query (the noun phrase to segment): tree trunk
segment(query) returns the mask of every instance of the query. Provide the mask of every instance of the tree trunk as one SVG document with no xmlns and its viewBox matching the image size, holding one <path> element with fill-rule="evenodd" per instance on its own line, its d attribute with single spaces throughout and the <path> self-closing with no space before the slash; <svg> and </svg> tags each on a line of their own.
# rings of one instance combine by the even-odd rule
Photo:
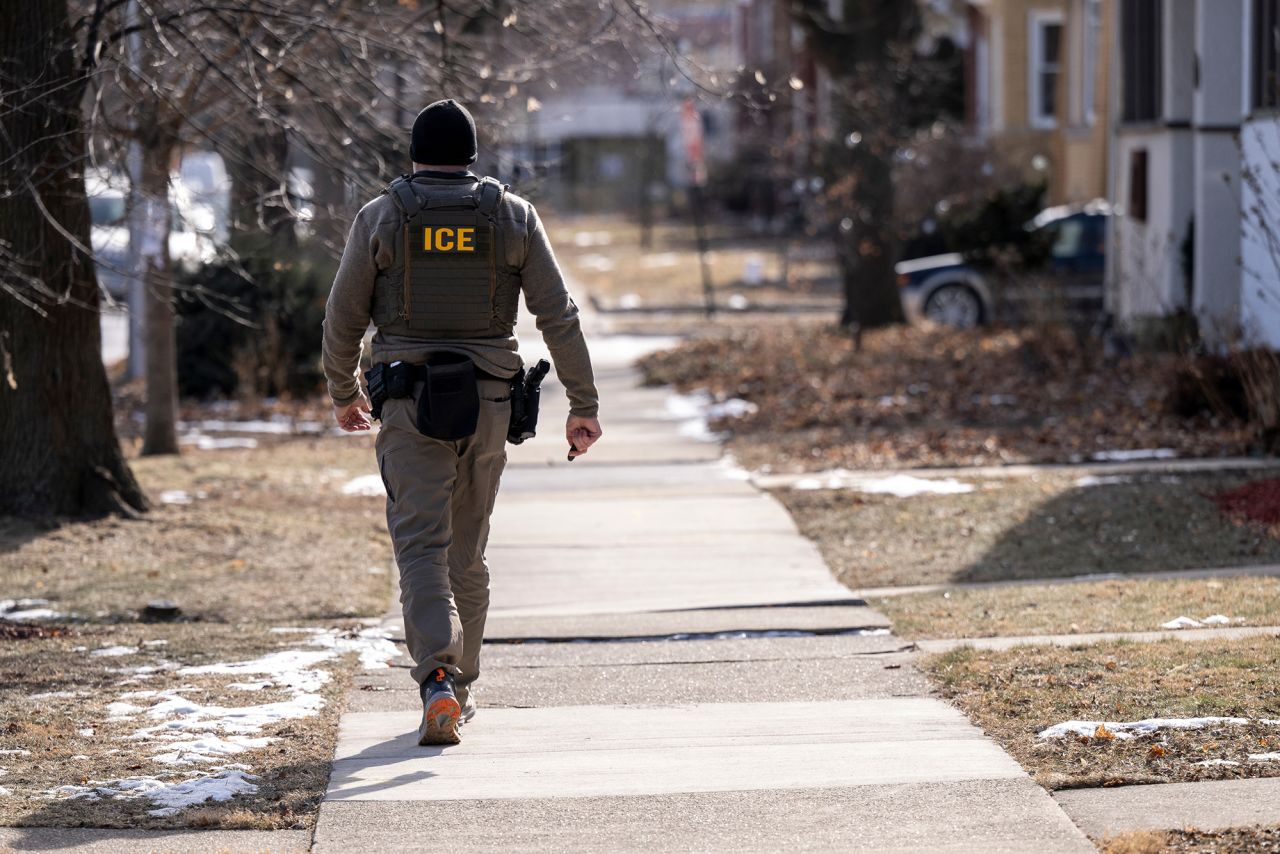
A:
<svg viewBox="0 0 1280 854">
<path fill-rule="evenodd" d="M 0 112 L 0 185 L 0 404 L 0 513 L 32 517 L 94 515 L 145 510 L 148 503 L 123 458 L 113 424 L 111 395 L 102 362 L 98 288 L 92 261 L 55 226 L 55 222 L 83 247 L 90 246 L 89 214 L 84 185 L 85 142 L 79 109 L 82 87 L 77 84 L 66 0 L 33 0 L 23 3 L 0 3 L 0 60 L 5 70 L 6 108 Z"/>
<path fill-rule="evenodd" d="M 171 227 L 171 212 L 169 200 L 169 172 L 177 139 L 160 124 L 155 122 L 142 132 L 142 172 L 139 193 L 134 196 L 146 206 L 145 227 L 140 252 L 146 285 L 145 320 L 146 352 L 145 360 L 146 394 L 143 455 L 178 454 L 177 430 L 177 369 L 174 297 L 169 242 Z"/>
<path fill-rule="evenodd" d="M 892 178 L 892 168 L 886 155 L 867 152 L 856 155 L 854 159 L 857 184 L 853 194 L 855 208 L 851 226 L 840 246 L 845 299 L 841 319 L 842 325 L 855 325 L 861 329 L 876 328 L 903 322 L 904 316 L 894 271 L 896 252 L 890 226 L 893 219 L 895 194 Z"/>
</svg>

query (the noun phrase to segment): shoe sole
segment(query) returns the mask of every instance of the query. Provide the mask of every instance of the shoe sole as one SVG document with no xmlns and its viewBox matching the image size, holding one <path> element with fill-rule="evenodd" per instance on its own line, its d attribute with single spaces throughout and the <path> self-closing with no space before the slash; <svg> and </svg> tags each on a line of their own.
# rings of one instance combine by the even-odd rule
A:
<svg viewBox="0 0 1280 854">
<path fill-rule="evenodd" d="M 461 708 L 455 697 L 446 696 L 434 699 L 426 709 L 419 735 L 419 745 L 446 745 L 461 743 L 458 728 L 461 715 Z"/>
</svg>

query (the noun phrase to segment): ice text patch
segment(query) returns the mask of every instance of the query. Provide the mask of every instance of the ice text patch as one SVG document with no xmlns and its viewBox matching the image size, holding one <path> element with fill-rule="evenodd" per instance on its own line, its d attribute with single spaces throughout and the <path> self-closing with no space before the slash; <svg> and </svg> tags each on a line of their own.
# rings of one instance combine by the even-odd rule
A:
<svg viewBox="0 0 1280 854">
<path fill-rule="evenodd" d="M 423 249 L 427 251 L 450 252 L 475 252 L 475 227 L 470 227 L 424 227 Z"/>
</svg>

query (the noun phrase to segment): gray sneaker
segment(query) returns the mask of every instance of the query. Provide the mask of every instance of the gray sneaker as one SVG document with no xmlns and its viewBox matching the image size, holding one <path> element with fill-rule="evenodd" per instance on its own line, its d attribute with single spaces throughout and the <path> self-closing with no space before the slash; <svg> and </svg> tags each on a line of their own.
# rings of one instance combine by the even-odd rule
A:
<svg viewBox="0 0 1280 854">
<path fill-rule="evenodd" d="M 459 743 L 458 726 L 462 711 L 454 689 L 454 678 L 443 668 L 436 668 L 420 688 L 424 709 L 422 722 L 419 729 L 419 745 L 450 745 Z"/>
</svg>

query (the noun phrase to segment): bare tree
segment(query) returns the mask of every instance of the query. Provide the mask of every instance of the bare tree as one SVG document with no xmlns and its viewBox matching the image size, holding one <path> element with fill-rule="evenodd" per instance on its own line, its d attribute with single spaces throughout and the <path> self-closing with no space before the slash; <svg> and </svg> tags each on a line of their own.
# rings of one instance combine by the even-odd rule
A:
<svg viewBox="0 0 1280 854">
<path fill-rule="evenodd" d="M 0 6 L 0 177 L 0 513 L 32 516 L 141 511 L 148 504 L 122 457 L 113 424 L 110 393 L 100 354 L 99 293 L 89 247 L 89 213 L 82 170 L 86 146 L 80 109 L 85 79 L 77 74 L 66 0 L 34 0 Z"/>
<path fill-rule="evenodd" d="M 266 239 L 237 243 L 237 252 L 271 253 L 291 225 L 287 152 L 303 152 L 326 173 L 326 183 L 368 196 L 404 167 L 405 124 L 424 103 L 446 95 L 470 100 L 489 126 L 514 104 L 523 110 L 525 87 L 566 63 L 580 62 L 626 29 L 613 0 L 564 0 L 552 4 L 499 0 L 371 0 L 362 4 L 330 0 L 38 0 L 5 4 L 0 17 L 0 99 L 4 137 L 0 142 L 0 309 L 0 488 L 0 511 L 39 514 L 139 510 L 147 504 L 122 459 L 112 424 L 110 395 L 100 360 L 99 294 L 95 284 L 84 187 L 87 136 L 99 152 L 123 161 L 128 144 L 141 148 L 143 165 L 132 188 L 149 211 L 137 248 L 146 260 L 146 324 L 148 329 L 146 453 L 177 451 L 172 260 L 169 256 L 169 177 L 184 147 L 215 148 L 230 162 L 239 187 L 238 222 Z"/>
<path fill-rule="evenodd" d="M 945 47 L 935 55 L 922 55 L 917 49 L 921 15 L 915 0 L 844 0 L 841 16 L 832 16 L 828 0 L 791 0 L 793 19 L 801 26 L 818 62 L 831 74 L 833 86 L 833 117 L 838 136 L 826 153 L 824 169 L 828 176 L 826 199 L 842 269 L 845 297 L 841 323 L 866 328 L 901 322 L 902 309 L 893 274 L 896 256 L 894 157 L 915 130 L 957 111 L 960 57 Z"/>
</svg>

